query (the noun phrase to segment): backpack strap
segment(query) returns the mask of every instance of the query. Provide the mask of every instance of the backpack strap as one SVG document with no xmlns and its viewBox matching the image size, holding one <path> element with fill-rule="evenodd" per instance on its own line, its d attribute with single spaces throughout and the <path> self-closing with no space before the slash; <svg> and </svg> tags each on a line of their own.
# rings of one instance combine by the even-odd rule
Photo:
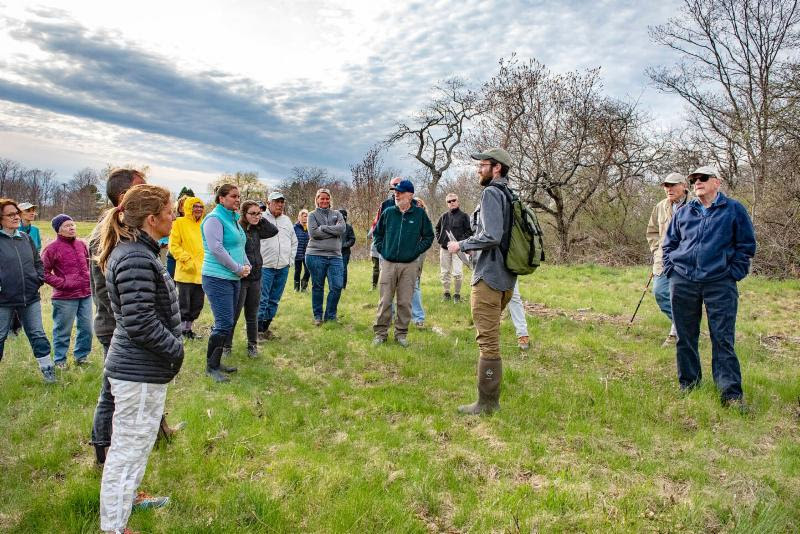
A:
<svg viewBox="0 0 800 534">
<path fill-rule="evenodd" d="M 508 208 L 504 223 L 504 230 L 500 246 L 504 259 L 507 255 L 510 245 L 511 233 L 511 229 L 513 221 L 513 203 L 515 199 L 514 195 L 510 189 L 506 184 L 491 183 L 486 187 L 494 187 L 502 191 L 508 202 Z"/>
</svg>

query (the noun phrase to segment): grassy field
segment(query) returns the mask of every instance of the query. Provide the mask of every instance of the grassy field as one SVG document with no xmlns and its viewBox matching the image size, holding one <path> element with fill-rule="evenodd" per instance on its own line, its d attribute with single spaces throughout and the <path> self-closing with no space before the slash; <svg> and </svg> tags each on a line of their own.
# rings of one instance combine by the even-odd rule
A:
<svg viewBox="0 0 800 534">
<path fill-rule="evenodd" d="M 534 531 L 797 532 L 800 519 L 800 339 L 800 282 L 748 278 L 742 285 L 737 337 L 746 397 L 752 408 L 747 416 L 722 408 L 710 379 L 708 337 L 701 338 L 706 383 L 687 397 L 677 391 L 674 350 L 659 348 L 669 325 L 649 295 L 630 333 L 624 328 L 648 274 L 647 268 L 545 267 L 523 280 L 522 295 L 530 304 L 531 351 L 517 351 L 512 325 L 505 319 L 502 334 L 506 367 L 501 411 L 490 417 L 459 417 L 456 405 L 473 400 L 476 347 L 467 304 L 441 304 L 435 265 L 426 266 L 423 283 L 427 328 L 410 332 L 408 350 L 392 343 L 373 349 L 371 328 L 377 295 L 369 290 L 370 263 L 351 263 L 351 283 L 342 298 L 339 324 L 312 327 L 309 296 L 287 290 L 273 327 L 281 340 L 262 345 L 262 358 L 249 361 L 241 325 L 229 363 L 241 369 L 229 384 L 213 384 L 204 376 L 204 342 L 189 342 L 184 366 L 168 393 L 169 421 L 187 421 L 187 427 L 169 444 L 155 447 L 141 489 L 173 497 L 167 509 L 133 513 L 129 526 L 142 532 L 529 532 Z M 0 372 L 0 532 L 97 532 L 100 472 L 87 442 L 102 369 L 99 347 L 95 346 L 89 367 L 58 372 L 58 385 L 44 385 L 24 337 L 8 340 Z M 46 329 L 51 330 L 49 290 L 43 290 Z M 208 305 L 199 322 L 203 332 L 211 326 Z"/>
</svg>

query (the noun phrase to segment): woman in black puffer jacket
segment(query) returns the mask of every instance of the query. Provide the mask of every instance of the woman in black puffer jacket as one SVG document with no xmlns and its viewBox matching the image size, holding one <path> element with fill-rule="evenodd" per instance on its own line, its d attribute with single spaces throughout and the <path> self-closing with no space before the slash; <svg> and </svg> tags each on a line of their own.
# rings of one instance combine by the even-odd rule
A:
<svg viewBox="0 0 800 534">
<path fill-rule="evenodd" d="M 260 240 L 274 237 L 278 232 L 278 228 L 262 217 L 261 211 L 258 203 L 247 199 L 240 208 L 241 216 L 239 222 L 246 235 L 245 252 L 251 267 L 251 271 L 249 275 L 241 279 L 240 290 L 234 318 L 234 324 L 223 351 L 223 355 L 231 354 L 233 335 L 242 310 L 244 307 L 248 342 L 248 356 L 252 358 L 258 357 L 257 330 L 257 316 L 261 291 L 261 283 L 263 260 L 260 249 Z"/>
<path fill-rule="evenodd" d="M 102 531 L 124 531 L 132 504 L 146 467 L 148 457 L 155 441 L 164 407 L 167 385 L 180 370 L 184 354 L 180 328 L 180 314 L 176 286 L 159 259 L 159 239 L 169 235 L 174 218 L 170 193 L 163 187 L 143 184 L 135 186 L 126 192 L 115 212 L 104 219 L 100 235 L 98 263 L 105 273 L 106 284 L 116 324 L 105 363 L 105 374 L 109 381 L 115 402 L 111 443 L 104 466 L 101 488 L 100 516 Z"/>
</svg>

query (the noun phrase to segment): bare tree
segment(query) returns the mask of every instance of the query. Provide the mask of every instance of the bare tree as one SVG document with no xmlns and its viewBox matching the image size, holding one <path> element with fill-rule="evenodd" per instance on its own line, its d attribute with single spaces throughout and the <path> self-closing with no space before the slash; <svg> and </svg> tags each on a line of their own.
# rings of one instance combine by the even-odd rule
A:
<svg viewBox="0 0 800 534">
<path fill-rule="evenodd" d="M 229 183 L 237 186 L 242 200 L 265 200 L 267 193 L 267 185 L 259 179 L 257 172 L 246 172 L 238 171 L 233 174 L 225 173 L 208 185 L 209 193 L 213 196 L 218 187 L 226 183 Z"/>
<path fill-rule="evenodd" d="M 476 93 L 468 89 L 463 81 L 457 78 L 451 78 L 436 86 L 434 98 L 408 122 L 399 122 L 394 132 L 385 140 L 386 144 L 390 146 L 402 141 L 412 147 L 412 156 L 429 171 L 431 179 L 428 189 L 430 198 L 435 197 L 436 189 L 444 173 L 451 166 L 455 148 L 461 143 L 467 122 L 482 113 L 481 101 Z"/>
<path fill-rule="evenodd" d="M 286 199 L 288 214 L 295 215 L 302 209 L 315 210 L 314 198 L 316 191 L 321 188 L 326 188 L 331 191 L 332 207 L 335 209 L 347 207 L 351 192 L 350 187 L 342 180 L 334 177 L 325 169 L 317 167 L 295 167 L 290 171 L 290 176 L 280 182 L 277 189 L 283 193 Z"/>
<path fill-rule="evenodd" d="M 751 210 L 755 216 L 761 188 L 769 178 L 769 160 L 772 149 L 782 143 L 786 130 L 777 127 L 787 107 L 787 95 L 778 89 L 780 74 L 787 52 L 797 48 L 799 42 L 796 27 L 800 19 L 798 0 L 685 0 L 681 14 L 662 25 L 650 28 L 651 38 L 656 42 L 678 52 L 683 60 L 674 66 L 648 69 L 648 74 L 659 90 L 680 96 L 690 106 L 689 122 L 726 172 L 731 187 L 736 188 L 738 179 L 747 172 L 751 192 Z"/>
<path fill-rule="evenodd" d="M 368 150 L 361 161 L 350 166 L 352 177 L 352 192 L 350 203 L 349 222 L 360 228 L 364 228 L 371 223 L 375 209 L 385 197 L 386 185 L 390 178 L 391 169 L 385 169 L 381 154 L 383 146 L 375 145 Z"/>
<path fill-rule="evenodd" d="M 66 186 L 65 211 L 69 211 L 73 217 L 83 221 L 96 220 L 102 203 L 102 196 L 99 191 L 100 175 L 98 171 L 87 167 L 77 172 Z"/>
<path fill-rule="evenodd" d="M 552 74 L 541 64 L 533 60 L 522 62 L 513 57 L 508 61 L 501 60 L 499 73 L 483 87 L 488 109 L 478 122 L 475 134 L 469 141 L 476 149 L 499 145 L 507 149 L 513 160 L 509 177 L 531 205 L 549 215 L 544 221 L 556 230 L 558 238 L 558 255 L 560 260 L 567 260 L 574 244 L 585 237 L 572 234 L 576 220 L 599 190 L 609 190 L 621 183 L 643 175 L 658 156 L 658 145 L 645 135 L 644 118 L 633 103 L 615 101 L 602 95 L 598 69 L 562 74 Z"/>
</svg>

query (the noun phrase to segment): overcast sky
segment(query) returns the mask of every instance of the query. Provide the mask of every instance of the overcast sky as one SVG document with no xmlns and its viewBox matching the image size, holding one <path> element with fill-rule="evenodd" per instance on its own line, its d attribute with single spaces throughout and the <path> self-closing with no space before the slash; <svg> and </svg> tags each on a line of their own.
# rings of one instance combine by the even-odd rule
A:
<svg viewBox="0 0 800 534">
<path fill-rule="evenodd" d="M 293 166 L 316 165 L 348 178 L 348 165 L 359 160 L 370 145 L 387 137 L 395 121 L 404 119 L 424 104 L 434 83 L 455 75 L 477 84 L 493 76 L 500 57 L 535 58 L 555 71 L 600 67 L 608 95 L 638 100 L 659 127 L 674 123 L 682 111 L 681 103 L 652 89 L 643 71 L 648 66 L 674 62 L 674 57 L 648 40 L 647 26 L 664 23 L 677 12 L 678 1 L 590 1 L 490 2 L 486 1 L 362 2 L 222 0 L 109 2 L 75 0 L 37 4 L 0 0 L 0 155 L 33 167 L 54 169 L 65 180 L 80 168 L 129 163 L 150 166 L 152 180 L 176 190 L 185 184 L 200 190 L 220 173 L 254 169 L 270 184 L 282 179 Z M 390 163 L 411 175 L 417 166 L 399 149 L 386 156 Z"/>
</svg>

